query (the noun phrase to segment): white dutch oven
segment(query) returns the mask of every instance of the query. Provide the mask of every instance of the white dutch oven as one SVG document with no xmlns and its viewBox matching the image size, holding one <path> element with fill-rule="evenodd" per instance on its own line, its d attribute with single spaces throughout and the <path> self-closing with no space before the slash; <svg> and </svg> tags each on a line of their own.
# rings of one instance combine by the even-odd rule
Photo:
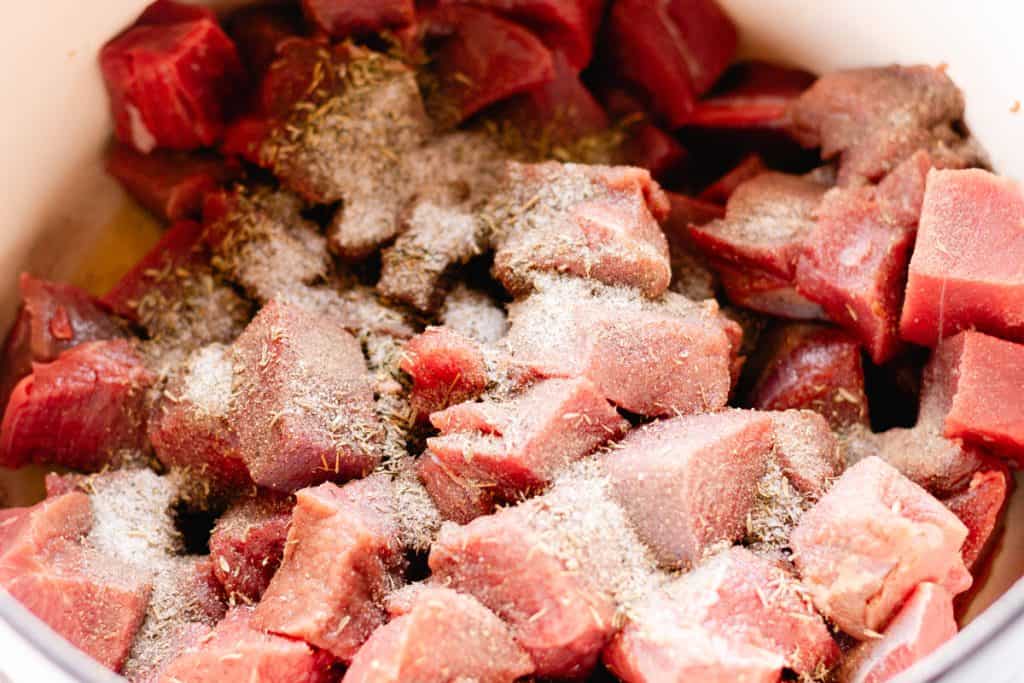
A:
<svg viewBox="0 0 1024 683">
<path fill-rule="evenodd" d="M 145 0 L 38 0 L 31 2 L 6 1 L 5 21 L 0 29 L 0 90 L 6 103 L 0 117 L 4 201 L 0 215 L 0 324 L 6 330 L 16 306 L 15 277 L 21 269 L 102 289 L 156 237 L 156 229 L 140 214 L 126 207 L 118 188 L 101 173 L 100 153 L 110 130 L 104 93 L 96 66 L 96 53 L 103 42 L 131 20 L 146 4 Z M 746 54 L 775 58 L 819 72 L 857 65 L 894 63 L 944 63 L 968 97 L 968 124 L 988 150 L 996 170 L 1024 180 L 1024 114 L 1015 103 L 1024 100 L 1024 51 L 1021 47 L 1024 7 L 1020 0 L 983 0 L 972 3 L 936 0 L 721 0 L 740 25 Z M 927 661 L 908 672 L 901 681 L 949 681 L 959 683 L 1024 681 L 1024 582 L 1018 582 L 1024 571 L 1024 492 L 1020 492 L 1010 506 L 1006 532 L 989 573 L 966 615 L 966 630 Z M 6 597 L 0 597 L 0 683 L 97 681 L 115 678 L 68 646 Z M 26 503 L 39 495 L 38 475 L 0 472 L 0 489 L 8 504 Z"/>
</svg>

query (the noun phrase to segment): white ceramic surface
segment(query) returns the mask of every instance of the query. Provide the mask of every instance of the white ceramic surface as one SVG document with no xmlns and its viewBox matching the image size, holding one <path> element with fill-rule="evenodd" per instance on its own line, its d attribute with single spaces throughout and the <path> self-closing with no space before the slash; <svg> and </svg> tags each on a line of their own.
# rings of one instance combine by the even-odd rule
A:
<svg viewBox="0 0 1024 683">
<path fill-rule="evenodd" d="M 0 166 L 4 200 L 0 212 L 0 324 L 5 330 L 16 304 L 14 290 L 15 274 L 24 269 L 59 278 L 75 277 L 85 258 L 93 258 L 97 244 L 108 261 L 122 248 L 105 234 L 124 203 L 115 185 L 101 173 L 100 152 L 110 131 L 106 103 L 94 58 L 100 45 L 141 10 L 145 0 L 5 0 L 5 19 L 0 30 L 0 89 L 6 106 L 0 109 Z M 1021 45 L 1024 10 L 1021 0 L 856 0 L 721 0 L 740 25 L 746 54 L 772 57 L 819 71 L 857 65 L 920 62 L 949 64 L 949 73 L 967 93 L 969 125 L 987 147 L 996 170 L 1024 180 L 1024 111 L 1012 113 L 1013 103 L 1024 100 L 1024 50 Z M 907 680 L 932 680 L 953 659 L 966 657 L 975 644 L 989 644 L 987 656 L 971 655 L 973 668 L 942 680 L 999 682 L 1022 679 L 1024 631 L 1003 625 L 1024 602 L 1023 583 L 1011 595 L 983 615 L 932 661 L 908 674 Z M 1024 494 L 1017 495 L 1009 517 L 1008 531 L 990 575 L 971 612 L 972 616 L 1011 586 L 1024 571 Z M 0 622 L 0 682 L 5 673 L 16 681 L 59 681 L 61 674 L 34 654 L 33 649 Z M 0 473 L 0 485 L 17 496 L 29 494 L 25 480 Z M 138 234 L 152 229 L 139 222 Z"/>
</svg>

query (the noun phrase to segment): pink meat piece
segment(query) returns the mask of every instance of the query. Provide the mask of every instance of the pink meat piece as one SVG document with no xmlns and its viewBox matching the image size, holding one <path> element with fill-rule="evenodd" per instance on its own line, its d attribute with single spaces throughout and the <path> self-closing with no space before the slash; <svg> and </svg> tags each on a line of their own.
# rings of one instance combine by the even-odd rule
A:
<svg viewBox="0 0 1024 683">
<path fill-rule="evenodd" d="M 215 680 L 224 683 L 248 683 L 255 680 L 264 683 L 327 683 L 336 679 L 331 669 L 332 659 L 328 653 L 316 650 L 305 643 L 265 632 L 257 624 L 257 614 L 250 607 L 238 607 L 231 610 L 225 618 L 207 635 L 198 639 L 164 667 L 156 679 L 158 683 L 198 683 Z"/>
<path fill-rule="evenodd" d="M 884 629 L 897 609 L 920 582 L 937 582 L 955 596 L 972 584 L 959 552 L 968 534 L 966 527 L 943 505 L 880 458 L 869 457 L 850 467 L 818 503 L 804 514 L 790 538 L 795 563 L 816 607 L 846 633 L 863 640 Z"/>
<path fill-rule="evenodd" d="M 703 255 L 697 248 L 689 234 L 690 225 L 702 225 L 715 219 L 724 218 L 724 212 L 721 207 L 701 200 L 666 191 L 670 201 L 671 208 L 668 218 L 661 225 L 669 246 L 672 280 L 670 290 L 684 295 L 696 301 L 714 298 L 717 288 L 717 276 Z"/>
<path fill-rule="evenodd" d="M 453 680 L 470 680 L 480 683 L 507 683 L 532 674 L 535 666 L 515 640 L 510 630 L 496 615 L 474 598 L 446 588 L 430 586 L 417 591 L 412 603 L 389 623 L 377 629 L 356 655 L 344 678 L 349 683 L 400 683 L 405 680 L 420 683 L 446 683 Z"/>
<path fill-rule="evenodd" d="M 720 314 L 713 300 L 696 304 L 679 295 L 669 294 L 658 304 L 617 300 L 621 293 L 594 295 L 584 281 L 549 282 L 533 296 L 510 306 L 511 327 L 505 343 L 516 361 L 547 377 L 587 377 L 609 401 L 621 408 L 641 415 L 659 416 L 715 410 L 724 406 L 729 396 L 734 355 L 741 337 L 740 327 Z"/>
<path fill-rule="evenodd" d="M 388 476 L 383 474 L 351 483 L 341 489 L 330 483 L 298 491 L 281 565 L 264 593 L 255 613 L 256 624 L 267 631 L 301 640 L 328 651 L 343 662 L 349 662 L 372 632 L 385 621 L 383 597 L 395 582 L 405 560 L 398 542 L 397 513 L 392 504 Z"/>
<path fill-rule="evenodd" d="M 530 526 L 530 511 L 521 506 L 503 509 L 495 514 L 481 517 L 464 526 L 445 524 L 431 550 L 429 560 L 433 581 L 474 597 L 493 611 L 508 624 L 519 644 L 532 658 L 538 677 L 562 679 L 582 679 L 593 669 L 602 648 L 613 631 L 612 621 L 614 607 L 603 593 L 596 593 L 585 576 L 567 570 L 566 563 L 542 542 L 541 534 Z"/>
<path fill-rule="evenodd" d="M 460 403 L 431 416 L 431 422 L 443 435 L 427 439 L 428 470 L 420 476 L 445 518 L 466 522 L 466 510 L 461 500 L 450 512 L 446 507 L 453 482 L 478 489 L 491 504 L 483 507 L 490 513 L 495 503 L 513 502 L 550 484 L 554 476 L 568 464 L 589 454 L 602 444 L 625 433 L 630 426 L 605 399 L 594 385 L 585 378 L 545 380 L 509 400 Z M 434 497 L 435 478 L 441 493 Z"/>
<path fill-rule="evenodd" d="M 125 144 L 116 143 L 108 150 L 105 162 L 106 171 L 118 181 L 127 193 L 158 218 L 169 222 L 199 217 L 205 195 L 238 176 L 240 169 L 231 167 L 222 159 L 206 154 L 159 151 L 144 154 Z"/>
<path fill-rule="evenodd" d="M 308 19 L 321 31 L 335 38 L 345 38 L 350 36 L 377 33 L 389 29 L 400 29 L 414 23 L 416 7 L 413 0 L 302 0 L 303 11 Z"/>
<path fill-rule="evenodd" d="M 202 348 L 190 355 L 174 375 L 168 379 L 148 424 L 148 437 L 160 462 L 167 467 L 203 481 L 203 485 L 212 494 L 232 494 L 252 483 L 243 455 L 242 445 L 229 418 L 234 371 L 229 348 L 221 345 L 211 345 Z"/>
<path fill-rule="evenodd" d="M 303 18 L 297 8 L 288 6 L 255 5 L 240 8 L 229 14 L 225 20 L 225 31 L 235 43 L 241 59 L 252 76 L 262 76 L 276 59 L 279 45 L 286 39 L 300 35 L 304 32 Z"/>
<path fill-rule="evenodd" d="M 419 422 L 426 422 L 430 414 L 444 409 L 452 405 L 477 398 L 485 391 L 488 383 L 488 372 L 481 346 L 448 327 L 430 327 L 421 334 L 410 340 L 405 346 L 399 367 L 412 378 L 413 384 L 410 395 L 410 402 Z"/>
<path fill-rule="evenodd" d="M 925 66 L 889 66 L 841 71 L 823 76 L 789 107 L 789 131 L 806 147 L 820 147 L 824 159 L 840 158 L 839 185 L 857 184 L 858 179 L 877 180 L 922 148 L 954 158 L 964 142 L 953 129 L 953 124 L 964 117 L 964 96 L 942 69 Z"/>
<path fill-rule="evenodd" d="M 968 530 L 968 536 L 961 549 L 961 554 L 968 569 L 973 570 L 984 557 L 996 535 L 1010 490 L 1012 480 L 1006 467 L 996 467 L 975 473 L 965 490 L 944 500 L 945 505 L 964 523 Z"/>
<path fill-rule="evenodd" d="M 64 351 L 84 342 L 118 338 L 127 336 L 126 332 L 105 306 L 83 290 L 71 285 L 47 281 L 22 273 L 19 278 L 19 291 L 22 301 L 18 316 L 4 344 L 2 367 L 0 371 L 0 404 L 5 405 L 16 383 L 31 372 L 33 363 L 52 362 Z"/>
<path fill-rule="evenodd" d="M 11 508 L 0 510 L 0 586 L 69 642 L 110 669 L 119 670 L 127 658 L 134 638 L 145 616 L 150 587 L 146 581 L 116 560 L 81 544 L 81 539 L 90 529 L 93 520 L 88 495 L 74 492 L 48 499 L 30 508 Z"/>
<path fill-rule="evenodd" d="M 437 455 L 428 450 L 422 454 L 417 462 L 417 473 L 442 518 L 460 524 L 466 524 L 478 517 L 490 514 L 495 510 L 494 498 L 488 490 L 480 485 L 477 480 L 463 475 L 450 467 Z"/>
<path fill-rule="evenodd" d="M 722 412 L 682 417 L 653 423 L 633 431 L 602 459 L 614 497 L 623 507 L 641 539 L 649 546 L 660 563 L 667 567 L 686 567 L 697 563 L 711 546 L 724 541 L 738 541 L 744 535 L 747 516 L 754 503 L 757 482 L 763 475 L 774 444 L 774 428 L 769 414 L 753 411 L 726 410 Z"/>
<path fill-rule="evenodd" d="M 522 294 L 530 290 L 538 273 L 559 273 L 594 279 L 608 284 L 638 287 L 650 298 L 657 297 L 667 289 L 671 276 L 668 245 L 658 223 L 669 215 L 670 207 L 667 198 L 648 171 L 629 167 L 587 166 L 554 162 L 528 165 L 510 161 L 505 188 L 494 201 L 497 227 L 494 275 L 512 294 Z"/>
<path fill-rule="evenodd" d="M 808 409 L 824 416 L 832 427 L 839 429 L 854 424 L 868 424 L 868 403 L 864 387 L 864 376 L 860 347 L 856 340 L 846 332 L 832 327 L 814 324 L 790 324 L 776 328 L 763 344 L 766 360 L 746 400 L 752 408 L 765 410 Z"/>
<path fill-rule="evenodd" d="M 788 106 L 797 98 L 815 81 L 815 76 L 804 70 L 789 68 L 763 61 L 753 60 L 735 64 L 725 73 L 708 96 L 697 103 L 688 120 L 686 125 L 711 129 L 776 129 L 785 126 Z"/>
<path fill-rule="evenodd" d="M 791 279 L 781 278 L 766 271 L 745 266 L 741 267 L 722 261 L 711 261 L 727 298 L 733 304 L 756 312 L 792 320 L 827 320 L 826 314 L 822 307 L 799 292 L 795 284 Z"/>
<path fill-rule="evenodd" d="M 34 365 L 32 374 L 20 381 L 13 392 L 0 429 L 1 459 L 4 466 L 19 467 L 31 462 L 57 464 L 80 470 L 93 471 L 118 463 L 123 451 L 141 450 L 145 444 L 145 391 L 157 379 L 144 365 L 130 343 L 123 340 L 87 342 L 64 352 L 54 362 Z"/>
<path fill-rule="evenodd" d="M 724 219 L 691 228 L 690 233 L 695 243 L 712 257 L 744 267 L 750 266 L 780 278 L 790 280 L 795 276 L 797 260 L 806 242 L 815 229 L 814 215 L 826 190 L 824 186 L 803 177 L 767 171 L 738 186 L 729 198 Z"/>
<path fill-rule="evenodd" d="M 345 480 L 367 475 L 379 462 L 382 428 L 374 412 L 372 388 L 361 349 L 356 339 L 328 317 L 317 315 L 297 306 L 273 301 L 265 306 L 232 346 L 231 354 L 235 369 L 234 394 L 227 420 L 241 443 L 241 454 L 253 480 L 259 485 L 286 492 L 327 480 Z"/>
<path fill-rule="evenodd" d="M 230 604 L 251 604 L 259 601 L 281 563 L 293 506 L 288 499 L 263 493 L 254 498 L 248 498 L 234 504 L 217 520 L 209 540 L 212 569 Z"/>
<path fill-rule="evenodd" d="M 691 115 L 697 98 L 709 89 L 732 60 L 737 46 L 737 33 L 735 25 L 714 0 L 673 0 L 661 3 L 652 3 L 645 0 L 614 0 L 610 12 L 608 26 L 608 36 L 610 55 L 620 76 L 643 92 L 652 109 L 671 129 L 684 124 Z"/>
<path fill-rule="evenodd" d="M 745 157 L 730 171 L 703 190 L 697 198 L 703 201 L 725 205 L 738 187 L 769 170 L 760 155 L 754 153 Z"/>
<path fill-rule="evenodd" d="M 595 36 L 603 15 L 606 0 L 444 0 L 441 5 L 470 5 L 496 12 L 528 27 L 553 51 L 561 51 L 566 57 L 568 66 L 578 73 L 590 62 Z"/>
<path fill-rule="evenodd" d="M 181 580 L 184 589 L 190 595 L 194 596 L 194 600 L 200 612 L 197 616 L 198 621 L 192 622 L 204 627 L 207 623 L 213 624 L 224 618 L 227 608 L 223 586 L 216 574 L 213 562 L 209 556 L 199 556 L 194 558 L 190 556 L 185 564 L 187 570 Z"/>
<path fill-rule="evenodd" d="M 194 18 L 165 16 L 167 23 L 138 23 L 108 42 L 100 51 L 100 64 L 110 100 L 117 138 L 144 154 L 159 148 L 186 150 L 213 145 L 223 132 L 225 116 L 243 71 L 234 45 L 217 24 L 212 14 L 204 13 Z"/>
<path fill-rule="evenodd" d="M 783 473 L 797 491 L 814 499 L 820 498 L 843 471 L 845 464 L 845 458 L 839 442 L 828 423 L 820 414 L 807 410 L 785 410 L 769 413 L 773 424 L 775 445 L 773 454 Z"/>
<path fill-rule="evenodd" d="M 552 54 L 532 32 L 491 12 L 461 5 L 451 13 L 453 30 L 450 36 L 445 39 L 437 55 L 437 71 L 440 77 L 444 94 L 455 105 L 458 121 L 463 120 L 487 106 L 511 96 L 530 91 L 554 79 L 555 72 Z"/>
<path fill-rule="evenodd" d="M 839 673 L 839 679 L 844 683 L 883 683 L 895 677 L 934 651 L 957 634 L 957 625 L 954 615 L 952 595 L 943 587 L 931 582 L 920 583 L 882 634 L 882 638 L 862 643 L 849 653 Z"/>
<path fill-rule="evenodd" d="M 939 339 L 969 328 L 1011 340 L 1024 341 L 1024 276 L 1017 267 L 1024 252 L 1024 236 L 1019 227 L 1024 219 L 1024 191 L 1017 182 L 980 170 L 934 170 L 928 175 L 917 243 L 911 263 L 900 330 L 903 337 L 912 342 L 934 347 Z"/>
</svg>

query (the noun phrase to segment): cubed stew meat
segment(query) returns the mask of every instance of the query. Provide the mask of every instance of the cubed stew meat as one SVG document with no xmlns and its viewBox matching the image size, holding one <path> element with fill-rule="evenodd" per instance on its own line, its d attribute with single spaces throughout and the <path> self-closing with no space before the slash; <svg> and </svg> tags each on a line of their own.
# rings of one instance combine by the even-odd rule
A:
<svg viewBox="0 0 1024 683">
<path fill-rule="evenodd" d="M 1024 191 L 986 168 L 985 155 L 963 125 L 965 98 L 940 66 L 888 66 L 816 75 L 766 61 L 736 61 L 737 27 L 716 0 L 320 0 L 243 7 L 221 16 L 194 4 L 157 0 L 99 52 L 115 129 L 105 166 L 129 196 L 169 226 L 161 239 L 105 293 L 21 275 L 19 308 L 0 366 L 0 467 L 48 469 L 45 500 L 0 510 L 0 586 L 79 649 L 135 683 L 512 683 L 525 680 L 621 680 L 631 683 L 888 681 L 957 634 L 954 606 L 986 568 L 1024 451 L 1024 269 Z M 790 149 L 785 164 L 756 138 Z"/>
</svg>

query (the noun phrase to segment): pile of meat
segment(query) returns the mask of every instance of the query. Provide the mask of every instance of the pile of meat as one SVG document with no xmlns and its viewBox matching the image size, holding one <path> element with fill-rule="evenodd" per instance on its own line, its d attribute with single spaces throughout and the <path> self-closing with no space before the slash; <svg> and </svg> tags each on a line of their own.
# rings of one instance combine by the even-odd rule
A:
<svg viewBox="0 0 1024 683">
<path fill-rule="evenodd" d="M 0 467 L 45 466 L 47 498 L 32 507 L 0 509 L 0 585 L 79 649 L 135 682 L 416 682 L 617 679 L 628 681 L 887 681 L 957 633 L 955 615 L 997 534 L 1014 464 L 1024 461 L 1024 277 L 1024 190 L 991 172 L 963 125 L 963 97 L 941 68 L 890 66 L 814 76 L 763 62 L 733 64 L 736 29 L 713 0 L 440 0 L 303 0 L 302 6 L 249 7 L 220 19 L 204 8 L 158 0 L 100 52 L 116 128 L 108 169 L 169 228 L 154 249 L 103 296 L 23 274 L 22 307 L 4 349 Z"/>
</svg>

